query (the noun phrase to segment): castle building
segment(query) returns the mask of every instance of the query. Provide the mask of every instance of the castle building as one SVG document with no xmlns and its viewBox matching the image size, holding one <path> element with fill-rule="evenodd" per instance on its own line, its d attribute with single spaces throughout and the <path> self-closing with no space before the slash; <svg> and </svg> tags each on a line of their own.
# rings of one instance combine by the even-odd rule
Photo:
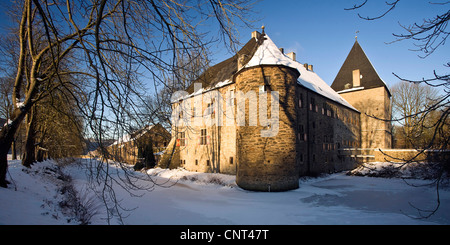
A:
<svg viewBox="0 0 450 245">
<path fill-rule="evenodd" d="M 342 148 L 359 148 L 361 143 L 360 111 L 324 82 L 313 70 L 313 66 L 297 62 L 295 53 L 284 54 L 283 49 L 278 48 L 264 32 L 253 32 L 251 38 L 236 55 L 210 68 L 191 85 L 184 94 L 172 100 L 173 112 L 172 140 L 166 152 L 174 152 L 170 167 L 182 167 L 190 171 L 227 173 L 236 175 L 236 182 L 242 189 L 261 191 L 282 191 L 298 188 L 299 176 L 339 171 L 353 168 L 357 162 L 355 156 L 346 156 L 339 153 Z"/>
<path fill-rule="evenodd" d="M 380 78 L 372 64 L 361 47 L 356 39 L 355 42 L 332 84 L 331 87 L 348 102 L 361 112 L 361 149 L 382 148 L 392 148 L 392 126 L 389 120 L 391 119 L 391 104 L 390 100 L 391 94 L 385 82 Z"/>
</svg>

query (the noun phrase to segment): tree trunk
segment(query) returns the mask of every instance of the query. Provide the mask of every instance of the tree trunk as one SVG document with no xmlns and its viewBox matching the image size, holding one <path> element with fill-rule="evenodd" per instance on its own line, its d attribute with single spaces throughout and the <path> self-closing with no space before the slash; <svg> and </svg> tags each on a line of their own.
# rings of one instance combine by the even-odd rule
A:
<svg viewBox="0 0 450 245">
<path fill-rule="evenodd" d="M 14 139 L 11 146 L 12 154 L 12 160 L 17 160 L 17 154 L 16 150 L 17 152 L 16 146 L 16 142 Z"/>
<path fill-rule="evenodd" d="M 27 115 L 27 126 L 26 139 L 25 148 L 22 159 L 22 165 L 26 167 L 30 168 L 33 163 L 35 160 L 35 118 L 34 114 L 35 112 L 34 106 Z"/>
<path fill-rule="evenodd" d="M 25 107 L 21 109 L 16 109 L 13 116 L 14 120 L 3 127 L 0 131 L 0 187 L 6 188 L 9 183 L 6 179 L 7 170 L 8 166 L 7 155 L 14 139 L 15 135 L 29 108 Z"/>
<path fill-rule="evenodd" d="M 6 180 L 7 166 L 7 154 L 9 150 L 9 147 L 6 142 L 0 142 L 0 187 L 2 187 L 7 188 L 7 184 L 9 184 L 10 183 Z"/>
<path fill-rule="evenodd" d="M 7 169 L 8 165 L 7 156 L 10 148 L 13 141 L 15 132 L 18 127 L 18 123 L 15 127 L 13 123 L 3 127 L 1 131 L 0 132 L 0 187 L 8 188 L 7 187 L 7 183 L 8 185 L 9 183 L 6 179 Z"/>
</svg>

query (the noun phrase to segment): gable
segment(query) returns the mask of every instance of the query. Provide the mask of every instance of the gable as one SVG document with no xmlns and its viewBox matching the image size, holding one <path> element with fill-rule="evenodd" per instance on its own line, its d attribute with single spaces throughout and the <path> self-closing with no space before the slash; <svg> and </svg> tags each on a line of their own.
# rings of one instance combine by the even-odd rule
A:
<svg viewBox="0 0 450 245">
<path fill-rule="evenodd" d="M 339 92 L 343 90 L 357 88 L 353 86 L 353 78 L 355 74 L 360 74 L 361 78 L 359 82 L 359 87 L 366 89 L 374 88 L 379 87 L 385 87 L 390 97 L 390 93 L 388 88 L 384 81 L 380 78 L 372 64 L 359 44 L 356 40 L 347 57 L 333 82 L 331 86 L 334 90 Z M 346 84 L 350 84 L 350 86 L 346 86 Z"/>
</svg>

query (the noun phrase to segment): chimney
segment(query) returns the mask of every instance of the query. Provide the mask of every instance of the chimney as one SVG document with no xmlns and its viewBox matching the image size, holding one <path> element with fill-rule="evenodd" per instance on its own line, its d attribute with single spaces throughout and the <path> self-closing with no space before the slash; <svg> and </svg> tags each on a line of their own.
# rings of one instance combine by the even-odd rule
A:
<svg viewBox="0 0 450 245">
<path fill-rule="evenodd" d="M 296 56 L 295 52 L 291 52 L 285 55 L 289 56 L 288 57 L 295 61 L 296 61 Z"/>
<path fill-rule="evenodd" d="M 309 71 L 313 71 L 313 65 L 309 65 L 308 63 L 304 63 L 303 65 L 305 69 Z"/>
<path fill-rule="evenodd" d="M 284 54 L 284 48 L 279 48 L 280 52 Z"/>
<path fill-rule="evenodd" d="M 360 85 L 360 78 L 361 80 L 360 70 L 358 69 L 354 70 L 353 70 L 352 74 L 353 80 L 353 87 L 359 87 Z"/>
<path fill-rule="evenodd" d="M 251 33 L 251 37 L 256 39 L 257 41 L 260 37 L 261 35 L 258 31 L 254 31 Z"/>
</svg>

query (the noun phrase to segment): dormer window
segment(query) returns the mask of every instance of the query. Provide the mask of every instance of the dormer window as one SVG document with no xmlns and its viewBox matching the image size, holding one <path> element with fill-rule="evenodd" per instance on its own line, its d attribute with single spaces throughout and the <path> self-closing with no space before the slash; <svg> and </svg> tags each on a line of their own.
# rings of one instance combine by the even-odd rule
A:
<svg viewBox="0 0 450 245">
<path fill-rule="evenodd" d="M 361 81 L 362 75 L 360 74 L 360 70 L 358 69 L 352 71 L 353 83 L 353 87 L 357 87 L 361 86 Z"/>
</svg>

